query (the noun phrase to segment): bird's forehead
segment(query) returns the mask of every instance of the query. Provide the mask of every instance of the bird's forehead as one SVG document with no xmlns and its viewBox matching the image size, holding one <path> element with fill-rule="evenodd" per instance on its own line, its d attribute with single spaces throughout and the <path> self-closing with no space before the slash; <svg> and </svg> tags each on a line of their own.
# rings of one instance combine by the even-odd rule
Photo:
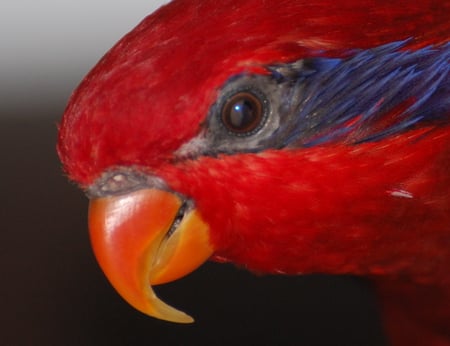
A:
<svg viewBox="0 0 450 346">
<path fill-rule="evenodd" d="M 220 87 L 230 76 L 243 72 L 261 71 L 265 59 L 259 59 L 255 53 L 257 46 L 263 56 L 261 37 L 253 37 L 254 43 L 242 32 L 240 38 L 247 41 L 245 47 L 232 35 L 228 36 L 221 32 L 209 32 L 214 26 L 207 29 L 203 20 L 198 20 L 198 12 L 186 21 L 186 14 L 171 12 L 167 14 L 161 13 L 149 17 L 114 46 L 87 76 L 72 96 L 60 127 L 59 152 L 66 170 L 73 179 L 85 185 L 111 165 L 132 164 L 148 166 L 156 165 L 162 160 L 166 160 L 171 153 L 197 134 Z"/>
</svg>

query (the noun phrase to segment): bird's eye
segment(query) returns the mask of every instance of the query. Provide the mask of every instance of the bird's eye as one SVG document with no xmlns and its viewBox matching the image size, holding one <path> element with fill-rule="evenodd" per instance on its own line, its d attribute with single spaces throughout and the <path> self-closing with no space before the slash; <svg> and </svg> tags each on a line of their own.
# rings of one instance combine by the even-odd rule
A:
<svg viewBox="0 0 450 346">
<path fill-rule="evenodd" d="M 224 126 L 231 132 L 238 135 L 246 135 L 251 134 L 262 126 L 264 119 L 264 104 L 260 97 L 248 91 L 242 91 L 230 96 L 221 109 L 221 120 Z"/>
</svg>

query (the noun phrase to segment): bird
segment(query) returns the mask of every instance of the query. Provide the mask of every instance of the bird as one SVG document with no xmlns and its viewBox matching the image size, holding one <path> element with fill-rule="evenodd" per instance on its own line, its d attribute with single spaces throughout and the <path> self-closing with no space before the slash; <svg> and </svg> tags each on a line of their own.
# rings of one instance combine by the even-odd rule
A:
<svg viewBox="0 0 450 346">
<path fill-rule="evenodd" d="M 372 281 L 379 300 L 386 332 L 393 345 L 450 345 L 450 84 L 449 1 L 443 1 L 331 0 L 224 1 L 173 0 L 148 16 L 108 51 L 71 95 L 58 129 L 57 151 L 65 174 L 85 191 L 90 200 L 88 221 L 91 242 L 97 261 L 114 288 L 131 306 L 148 315 L 172 322 L 191 323 L 194 319 L 158 298 L 151 287 L 186 276 L 208 260 L 233 263 L 254 273 L 288 275 L 315 273 L 356 275 Z"/>
</svg>

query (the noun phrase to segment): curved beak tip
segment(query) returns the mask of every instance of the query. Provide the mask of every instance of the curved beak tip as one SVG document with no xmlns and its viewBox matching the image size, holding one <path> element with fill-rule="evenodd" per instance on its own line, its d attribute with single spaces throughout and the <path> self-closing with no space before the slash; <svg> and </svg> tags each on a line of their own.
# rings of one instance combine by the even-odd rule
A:
<svg viewBox="0 0 450 346">
<path fill-rule="evenodd" d="M 185 212 L 180 218 L 179 212 L 183 202 L 179 196 L 166 191 L 154 189 L 146 189 L 132 192 L 124 195 L 98 198 L 91 200 L 89 210 L 89 227 L 92 246 L 98 262 L 111 284 L 128 303 L 145 314 L 164 320 L 181 323 L 190 323 L 194 321 L 190 316 L 166 304 L 157 297 L 151 286 L 175 280 L 190 273 L 212 256 L 213 250 L 209 242 L 209 228 L 196 209 Z"/>
</svg>

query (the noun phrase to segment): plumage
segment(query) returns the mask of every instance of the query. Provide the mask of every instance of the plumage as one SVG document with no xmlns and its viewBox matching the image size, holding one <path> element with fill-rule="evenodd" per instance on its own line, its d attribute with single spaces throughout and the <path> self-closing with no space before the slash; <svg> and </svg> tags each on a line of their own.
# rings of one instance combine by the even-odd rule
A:
<svg viewBox="0 0 450 346">
<path fill-rule="evenodd" d="M 174 193 L 183 199 L 176 221 L 194 206 L 208 226 L 214 260 L 232 262 L 256 272 L 294 274 L 309 273 L 354 274 L 371 278 L 377 285 L 385 307 L 387 329 L 396 345 L 450 345 L 450 276 L 447 269 L 450 263 L 450 83 L 449 4 L 441 1 L 424 1 L 419 3 L 384 1 L 224 1 L 220 2 L 175 0 L 152 14 L 113 47 L 83 81 L 72 96 L 60 126 L 58 152 L 68 175 L 94 198 L 114 196 L 149 187 Z M 261 112 L 256 126 L 237 131 L 232 127 L 245 124 L 256 111 Z M 232 110 L 234 119 L 224 120 L 224 110 Z M 230 108 L 227 103 L 237 95 L 239 101 Z"/>
</svg>

